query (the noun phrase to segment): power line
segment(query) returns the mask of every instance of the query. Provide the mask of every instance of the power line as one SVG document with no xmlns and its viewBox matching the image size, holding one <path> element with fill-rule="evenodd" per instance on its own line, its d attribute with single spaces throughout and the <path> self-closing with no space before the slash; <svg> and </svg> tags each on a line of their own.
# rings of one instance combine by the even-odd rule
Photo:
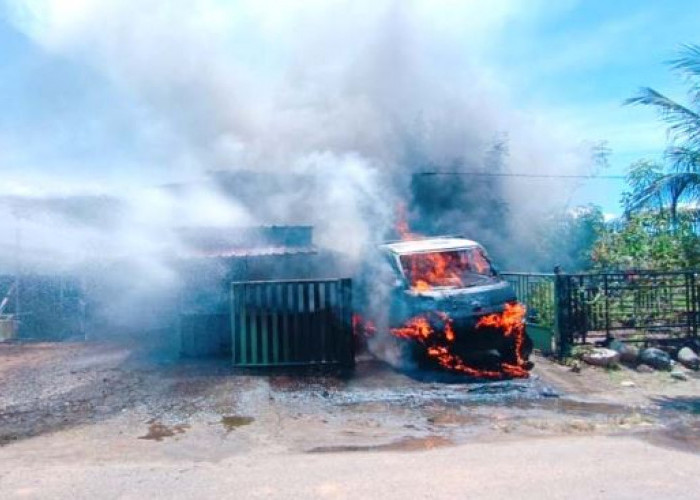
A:
<svg viewBox="0 0 700 500">
<path fill-rule="evenodd" d="M 413 175 L 426 176 L 436 176 L 445 175 L 468 176 L 495 177 L 541 178 L 539 179 L 583 179 L 618 180 L 625 180 L 627 177 L 620 175 L 600 175 L 568 174 L 547 174 L 525 173 L 474 172 L 470 171 L 425 171 L 416 173 Z"/>
</svg>

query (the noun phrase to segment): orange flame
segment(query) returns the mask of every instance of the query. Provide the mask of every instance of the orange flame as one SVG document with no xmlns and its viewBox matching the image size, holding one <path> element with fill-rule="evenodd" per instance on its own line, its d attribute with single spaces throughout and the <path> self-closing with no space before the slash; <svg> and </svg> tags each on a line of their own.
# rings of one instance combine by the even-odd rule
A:
<svg viewBox="0 0 700 500">
<path fill-rule="evenodd" d="M 412 283 L 411 284 L 413 290 L 419 292 L 424 292 L 430 290 L 435 282 L 441 282 L 448 264 L 438 252 L 432 254 L 423 254 L 415 256 L 404 256 L 405 263 L 410 270 Z M 397 207 L 397 221 L 395 227 L 396 231 L 402 240 L 407 241 L 421 238 L 421 235 L 411 232 L 407 218 L 406 207 L 404 203 L 399 203 Z"/>
<path fill-rule="evenodd" d="M 522 351 L 525 330 L 523 319 L 525 315 L 525 307 L 520 304 L 507 304 L 503 313 L 498 313 L 486 316 L 477 323 L 477 329 L 490 328 L 495 328 L 501 331 L 504 336 L 515 336 L 515 350 L 516 364 L 502 362 L 499 370 L 487 370 L 468 365 L 462 358 L 452 352 L 456 336 L 453 327 L 453 321 L 447 313 L 437 311 L 414 317 L 410 319 L 401 327 L 391 329 L 391 334 L 397 337 L 414 340 L 425 346 L 428 356 L 436 361 L 443 368 L 456 372 L 479 378 L 494 379 L 502 379 L 506 377 L 519 378 L 525 378 L 529 376 Z M 443 323 L 442 330 L 436 330 L 433 324 Z"/>
<path fill-rule="evenodd" d="M 409 255 L 403 257 L 405 266 L 410 268 L 411 282 L 413 291 L 422 292 L 427 291 L 437 284 L 443 284 L 447 286 L 462 286 L 459 274 L 459 269 L 455 267 L 451 261 L 451 256 L 438 253 L 425 253 L 427 254 Z M 402 240 L 411 240 L 418 239 L 423 236 L 411 232 L 408 223 L 405 204 L 400 202 L 397 208 L 397 215 L 396 230 Z"/>
<path fill-rule="evenodd" d="M 412 287 L 413 290 L 417 292 L 422 292 L 429 291 L 432 287 L 427 283 L 429 282 L 419 279 L 414 282 L 414 283 Z"/>
<path fill-rule="evenodd" d="M 499 371 L 480 369 L 469 365 L 460 357 L 452 352 L 456 336 L 453 327 L 453 320 L 444 312 L 435 311 L 411 318 L 402 327 L 390 329 L 392 335 L 401 338 L 414 340 L 426 347 L 427 354 L 445 369 L 480 378 L 501 379 L 506 377 L 525 378 L 529 376 L 523 353 L 523 348 L 525 333 L 524 319 L 526 310 L 522 304 L 506 304 L 504 311 L 481 318 L 477 325 L 477 330 L 487 328 L 500 330 L 505 337 L 514 336 L 515 352 L 515 364 L 502 362 Z M 410 272 L 411 286 L 415 292 L 426 292 L 436 286 L 446 286 L 463 287 L 462 272 L 470 266 L 478 273 L 485 274 L 491 267 L 483 253 L 476 251 L 466 259 L 454 253 L 446 252 L 436 252 L 402 256 L 402 265 Z M 420 235 L 411 232 L 407 219 L 406 208 L 402 202 L 397 208 L 396 230 L 402 240 L 419 239 Z M 434 324 L 442 323 L 442 330 L 435 330 Z M 377 329 L 372 324 L 373 332 Z"/>
<path fill-rule="evenodd" d="M 402 265 L 408 272 L 412 290 L 419 292 L 425 292 L 436 286 L 463 287 L 462 275 L 466 271 L 475 271 L 482 274 L 488 273 L 490 265 L 486 257 L 478 250 L 473 250 L 468 253 L 458 252 L 432 252 L 401 256 Z M 422 235 L 411 232 L 408 224 L 405 205 L 401 202 L 397 208 L 397 220 L 395 228 L 402 240 L 411 240 L 420 239 Z"/>
<path fill-rule="evenodd" d="M 464 268 L 457 255 L 451 253 L 441 252 L 434 252 L 432 253 L 424 253 L 412 255 L 405 255 L 401 257 L 402 263 L 409 271 L 412 282 L 412 289 L 415 291 L 425 291 L 429 290 L 434 286 L 443 286 L 462 287 L 463 283 L 461 277 Z"/>
<path fill-rule="evenodd" d="M 359 314 L 356 313 L 352 315 L 352 326 L 353 334 L 357 337 L 371 338 L 375 335 L 377 330 L 376 325 L 372 321 L 366 320 Z"/>
<path fill-rule="evenodd" d="M 418 239 L 422 236 L 411 232 L 406 211 L 406 207 L 404 203 L 399 203 L 397 207 L 397 220 L 395 225 L 395 229 L 401 240 L 411 240 Z"/>
<path fill-rule="evenodd" d="M 526 310 L 525 306 L 519 303 L 513 304 L 506 304 L 503 313 L 499 314 L 494 314 L 483 317 L 477 324 L 477 328 L 489 327 L 493 328 L 500 329 L 507 338 L 514 335 L 515 341 L 515 349 L 516 359 L 518 366 L 522 366 L 524 362 L 522 351 L 525 333 L 525 328 L 524 319 L 526 314 Z"/>
</svg>

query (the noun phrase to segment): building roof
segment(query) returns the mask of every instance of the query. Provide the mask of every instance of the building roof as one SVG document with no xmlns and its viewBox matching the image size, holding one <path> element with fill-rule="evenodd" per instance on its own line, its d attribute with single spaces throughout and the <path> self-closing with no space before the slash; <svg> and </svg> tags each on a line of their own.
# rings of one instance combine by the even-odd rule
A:
<svg viewBox="0 0 700 500">
<path fill-rule="evenodd" d="M 465 238 L 444 236 L 445 237 L 436 237 L 387 243 L 380 246 L 380 248 L 395 254 L 401 255 L 417 253 L 423 253 L 445 251 L 476 247 L 480 246 L 477 242 Z"/>
<path fill-rule="evenodd" d="M 313 255 L 319 252 L 318 248 L 314 246 L 303 247 L 295 246 L 275 246 L 273 247 L 262 247 L 219 249 L 207 251 L 193 251 L 181 256 L 187 258 L 233 258 L 274 256 L 299 255 Z"/>
</svg>

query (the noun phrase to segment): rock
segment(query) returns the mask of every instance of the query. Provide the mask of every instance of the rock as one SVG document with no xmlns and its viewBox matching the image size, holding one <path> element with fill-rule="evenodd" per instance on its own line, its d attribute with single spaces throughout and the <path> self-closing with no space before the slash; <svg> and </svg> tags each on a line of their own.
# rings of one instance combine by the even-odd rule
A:
<svg viewBox="0 0 700 500">
<path fill-rule="evenodd" d="M 679 350 L 677 355 L 677 359 L 680 363 L 686 367 L 691 369 L 696 370 L 700 369 L 700 358 L 690 347 L 684 347 Z"/>
<path fill-rule="evenodd" d="M 574 360 L 571 365 L 570 370 L 571 371 L 575 373 L 580 373 L 581 369 L 581 365 L 579 361 L 578 360 Z"/>
<path fill-rule="evenodd" d="M 559 394 L 556 391 L 549 387 L 543 387 L 540 392 L 541 396 L 545 397 L 546 398 L 559 398 Z"/>
<path fill-rule="evenodd" d="M 670 355 L 661 349 L 655 348 L 646 348 L 641 351 L 639 356 L 642 363 L 649 365 L 655 369 L 669 371 L 672 365 Z"/>
<path fill-rule="evenodd" d="M 624 363 L 633 364 L 637 363 L 639 356 L 639 349 L 635 346 L 622 342 L 618 340 L 614 340 L 609 344 L 608 348 L 613 350 L 619 353 L 620 357 L 620 361 Z"/>
<path fill-rule="evenodd" d="M 635 387 L 636 384 L 633 381 L 627 380 L 623 381 L 619 384 L 623 387 Z"/>
<path fill-rule="evenodd" d="M 596 366 L 600 366 L 607 367 L 615 364 L 619 361 L 620 357 L 619 353 L 613 350 L 605 348 L 594 348 L 591 350 L 583 354 L 582 359 L 587 363 Z"/>
<path fill-rule="evenodd" d="M 679 380 L 684 380 L 682 381 L 688 380 L 688 379 L 687 375 L 683 372 L 679 370 L 672 370 L 670 374 L 672 378 Z"/>
<path fill-rule="evenodd" d="M 650 373 L 654 372 L 654 368 L 646 364 L 639 364 L 636 368 L 636 370 L 640 373 Z"/>
<path fill-rule="evenodd" d="M 695 338 L 693 339 L 689 339 L 686 344 L 686 346 L 693 350 L 693 351 L 697 353 L 700 352 L 700 338 Z"/>
</svg>

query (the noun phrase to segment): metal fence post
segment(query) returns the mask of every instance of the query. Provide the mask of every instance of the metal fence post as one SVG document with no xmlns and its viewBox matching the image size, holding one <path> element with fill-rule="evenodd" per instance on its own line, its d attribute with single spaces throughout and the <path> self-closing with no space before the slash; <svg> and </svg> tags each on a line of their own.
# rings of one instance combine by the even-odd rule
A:
<svg viewBox="0 0 700 500">
<path fill-rule="evenodd" d="M 691 286 L 690 293 L 691 291 L 691 311 L 690 315 L 691 319 L 692 331 L 694 337 L 697 337 L 698 331 L 698 304 L 697 281 L 697 274 L 694 272 L 690 272 L 689 275 Z"/>
<path fill-rule="evenodd" d="M 604 284 L 604 288 L 605 302 L 604 301 L 605 309 L 605 322 L 606 340 L 611 340 L 610 327 L 610 311 L 609 288 L 608 273 L 603 275 Z"/>
<path fill-rule="evenodd" d="M 556 351 L 559 358 L 562 359 L 570 355 L 571 347 L 570 295 L 569 276 L 563 273 L 560 267 L 556 266 L 554 269 L 555 277 L 555 291 L 554 305 L 555 311 L 554 318 L 555 324 L 554 324 L 556 343 Z"/>
</svg>

